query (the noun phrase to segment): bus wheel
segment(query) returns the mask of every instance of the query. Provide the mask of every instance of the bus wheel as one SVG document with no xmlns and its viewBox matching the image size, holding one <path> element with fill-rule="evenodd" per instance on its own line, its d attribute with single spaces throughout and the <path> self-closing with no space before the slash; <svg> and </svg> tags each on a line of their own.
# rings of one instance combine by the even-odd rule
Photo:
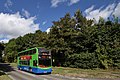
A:
<svg viewBox="0 0 120 80">
<path fill-rule="evenodd" d="M 18 68 L 18 70 L 23 70 L 20 68 Z"/>
<path fill-rule="evenodd" d="M 29 71 L 32 72 L 32 68 L 30 66 Z"/>
<path fill-rule="evenodd" d="M 47 73 L 50 74 L 51 74 L 51 72 Z"/>
</svg>

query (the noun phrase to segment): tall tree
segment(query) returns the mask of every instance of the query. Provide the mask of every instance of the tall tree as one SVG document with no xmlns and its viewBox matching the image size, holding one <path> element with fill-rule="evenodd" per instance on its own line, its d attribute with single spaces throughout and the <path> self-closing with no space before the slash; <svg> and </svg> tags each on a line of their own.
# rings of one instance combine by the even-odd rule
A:
<svg viewBox="0 0 120 80">
<path fill-rule="evenodd" d="M 4 49 L 5 48 L 4 43 L 0 43 L 0 63 L 2 60 L 2 56 L 3 54 L 2 53 Z"/>
</svg>

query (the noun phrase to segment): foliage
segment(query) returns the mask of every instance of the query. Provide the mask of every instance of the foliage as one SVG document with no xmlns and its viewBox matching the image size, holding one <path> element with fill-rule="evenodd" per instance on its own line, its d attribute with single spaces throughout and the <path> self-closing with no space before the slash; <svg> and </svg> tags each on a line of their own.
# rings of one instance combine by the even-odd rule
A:
<svg viewBox="0 0 120 80">
<path fill-rule="evenodd" d="M 94 20 L 87 20 L 86 17 L 83 16 L 81 11 L 79 10 L 77 10 L 72 18 L 69 13 L 68 13 L 57 21 L 53 21 L 53 24 L 51 28 L 49 33 L 43 32 L 39 30 L 34 33 L 30 33 L 25 35 L 21 37 L 21 36 L 15 39 L 10 40 L 9 43 L 6 44 L 5 51 L 6 58 L 5 58 L 7 61 L 14 62 L 17 56 L 17 52 L 24 50 L 28 48 L 39 46 L 41 47 L 45 47 L 51 50 L 52 54 L 52 57 L 55 61 L 53 63 L 54 66 L 64 66 L 68 67 L 85 68 L 91 68 L 89 69 L 97 68 L 101 68 L 105 69 L 112 68 L 120 68 L 120 26 L 118 17 L 113 16 L 113 18 L 112 20 L 108 19 L 106 22 L 101 16 L 98 22 L 99 23 L 94 23 Z"/>
<path fill-rule="evenodd" d="M 2 59 L 3 52 L 5 47 L 4 48 L 4 43 L 0 43 L 0 62 L 4 61 Z"/>
<path fill-rule="evenodd" d="M 71 67 L 82 68 L 89 69 L 98 68 L 98 65 L 99 63 L 94 53 L 90 53 L 86 52 L 87 53 L 82 53 L 70 55 L 69 59 L 70 63 L 69 66 Z"/>
<path fill-rule="evenodd" d="M 15 42 L 15 39 L 12 39 L 9 41 L 10 42 L 6 44 L 5 50 L 5 54 L 4 59 L 8 62 L 15 62 L 17 57 L 17 46 Z"/>
</svg>

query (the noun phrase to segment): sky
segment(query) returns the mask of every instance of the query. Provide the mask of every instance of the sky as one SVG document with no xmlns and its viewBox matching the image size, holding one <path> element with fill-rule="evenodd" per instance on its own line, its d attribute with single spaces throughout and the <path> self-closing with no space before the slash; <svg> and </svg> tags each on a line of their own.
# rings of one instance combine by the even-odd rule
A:
<svg viewBox="0 0 120 80">
<path fill-rule="evenodd" d="M 72 16 L 73 16 L 76 10 L 80 9 L 85 17 L 88 19 L 92 19 L 94 18 L 97 22 L 99 19 L 99 17 L 104 17 L 102 18 L 106 19 L 114 14 L 116 17 L 120 17 L 120 0 L 0 0 L 0 42 L 5 42 L 5 43 L 9 41 L 10 39 L 20 37 L 18 36 L 22 36 L 28 33 L 33 33 L 37 30 L 45 31 L 49 31 L 50 27 L 53 25 L 52 22 L 55 21 L 59 20 L 62 16 L 63 18 L 65 14 L 69 12 L 71 15 Z"/>
</svg>

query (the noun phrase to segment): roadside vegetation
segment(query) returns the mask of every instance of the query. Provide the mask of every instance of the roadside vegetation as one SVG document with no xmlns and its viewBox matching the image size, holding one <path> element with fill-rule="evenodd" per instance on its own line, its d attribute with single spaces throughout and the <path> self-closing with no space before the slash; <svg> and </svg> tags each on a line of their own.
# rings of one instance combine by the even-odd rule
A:
<svg viewBox="0 0 120 80">
<path fill-rule="evenodd" d="M 4 67 L 0 67 L 0 80 L 11 80 L 13 79 L 9 78 L 8 74 L 5 74 L 4 70 L 6 69 Z"/>
<path fill-rule="evenodd" d="M 52 74 L 66 76 L 70 77 L 83 78 L 97 78 L 101 79 L 103 78 L 106 79 L 104 78 L 109 79 L 119 79 L 120 77 L 120 70 L 118 69 L 82 69 L 76 68 L 62 67 L 52 67 L 53 71 L 52 70 Z M 15 67 L 18 65 L 15 63 L 10 63 L 11 66 Z"/>
<path fill-rule="evenodd" d="M 13 80 L 9 78 L 8 75 L 7 75 L 2 72 L 0 72 L 0 80 Z"/>
<path fill-rule="evenodd" d="M 86 69 L 97 69 L 95 68 L 104 69 L 120 69 L 120 22 L 118 17 L 114 16 L 114 15 L 108 18 L 108 20 L 104 20 L 101 16 L 100 19 L 97 23 L 94 19 L 92 20 L 85 19 L 87 18 L 83 16 L 81 11 L 79 10 L 77 10 L 72 16 L 68 13 L 57 21 L 53 21 L 53 25 L 52 25 L 49 33 L 43 32 L 39 30 L 38 30 L 34 33 L 30 33 L 23 36 L 19 36 L 19 37 L 15 39 L 11 39 L 8 43 L 4 44 L 5 43 L 1 43 L 2 45 L 0 46 L 4 46 L 4 51 L 5 56 L 3 57 L 3 61 L 12 62 L 16 62 L 17 54 L 20 51 L 24 50 L 28 48 L 39 47 L 44 47 L 51 50 L 53 62 L 53 66 L 58 66 L 75 68 Z M 1 56 L 1 52 L 0 50 L 0 54 Z M 1 49 L 2 50 L 3 52 L 3 49 Z"/>
<path fill-rule="evenodd" d="M 52 74 L 56 74 L 66 76 L 72 77 L 85 78 L 95 78 L 102 79 L 102 78 L 106 79 L 104 78 L 109 79 L 120 79 L 120 70 L 113 70 L 107 69 L 109 70 L 97 69 L 91 69 L 93 70 L 89 69 L 82 69 L 74 68 L 70 68 L 66 67 L 68 68 L 64 67 L 53 67 L 53 71 Z"/>
<path fill-rule="evenodd" d="M 8 75 L 4 74 L 4 72 L 0 72 L 0 80 L 13 80 L 9 78 Z"/>
</svg>

